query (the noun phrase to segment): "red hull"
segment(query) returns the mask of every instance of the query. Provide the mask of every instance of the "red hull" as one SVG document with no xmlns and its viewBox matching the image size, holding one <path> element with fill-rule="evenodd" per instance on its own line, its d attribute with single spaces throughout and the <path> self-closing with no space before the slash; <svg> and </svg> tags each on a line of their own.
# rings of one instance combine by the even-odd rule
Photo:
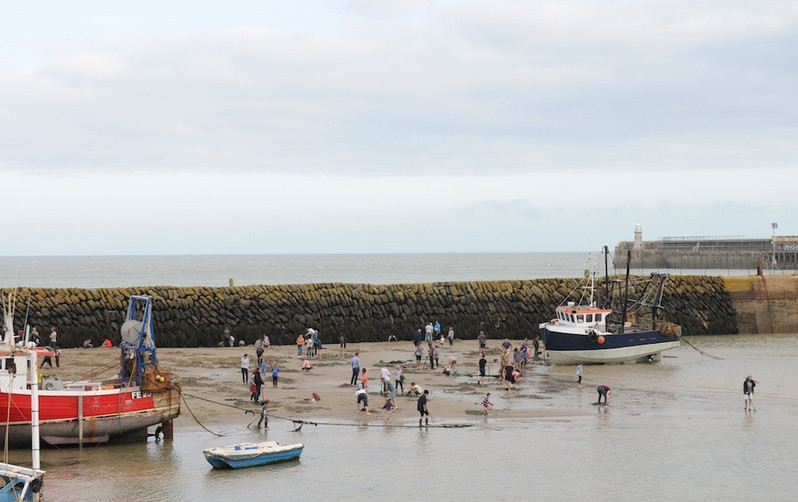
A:
<svg viewBox="0 0 798 502">
<path fill-rule="evenodd" d="M 79 443 L 81 436 L 84 442 L 102 442 L 138 432 L 145 433 L 147 427 L 168 421 L 180 415 L 179 391 L 174 387 L 143 392 L 140 387 L 105 386 L 111 388 L 95 390 L 99 385 L 88 385 L 79 390 L 39 391 L 39 412 L 40 434 L 45 441 L 54 444 Z M 8 420 L 10 428 L 9 444 L 13 446 L 29 446 L 30 436 L 31 406 L 30 391 L 26 389 L 10 393 L 0 392 L 0 411 L 6 414 L 0 420 Z"/>
</svg>

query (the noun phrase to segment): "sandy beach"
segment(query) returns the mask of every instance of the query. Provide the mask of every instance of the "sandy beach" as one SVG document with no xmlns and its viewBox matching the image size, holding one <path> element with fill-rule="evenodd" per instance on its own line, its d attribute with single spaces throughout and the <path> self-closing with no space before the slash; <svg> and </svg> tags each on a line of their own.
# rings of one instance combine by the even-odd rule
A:
<svg viewBox="0 0 798 502">
<path fill-rule="evenodd" d="M 422 368 L 416 368 L 413 343 L 409 342 L 364 343 L 350 344 L 341 352 L 337 344 L 323 349 L 319 357 L 312 359 L 313 368 L 309 373 L 301 370 L 302 360 L 297 358 L 295 345 L 271 346 L 263 354 L 270 368 L 276 362 L 280 368 L 278 387 L 272 387 L 270 370 L 264 379 L 263 396 L 270 401 L 269 414 L 274 421 L 284 418 L 313 421 L 325 420 L 356 423 L 383 422 L 380 369 L 386 363 L 392 371 L 398 364 L 404 368 L 406 390 L 412 381 L 430 391 L 429 408 L 435 423 L 461 423 L 483 415 L 481 401 L 486 392 L 491 392 L 492 401 L 527 400 L 539 397 L 524 380 L 511 391 L 507 391 L 497 376 L 501 341 L 491 339 L 486 354 L 489 372 L 484 385 L 479 385 L 477 365 L 479 357 L 476 340 L 456 341 L 451 349 L 447 342 L 441 349 L 439 361 L 442 367 L 457 357 L 457 375 L 445 376 L 439 368 L 430 369 L 428 359 L 424 358 Z M 260 406 L 250 399 L 249 385 L 242 382 L 239 362 L 242 354 L 249 354 L 252 369 L 256 366 L 255 348 L 250 345 L 244 347 L 192 348 L 158 348 L 159 367 L 172 372 L 179 377 L 185 401 L 175 430 L 198 427 L 197 419 L 208 427 L 246 425 L 259 414 Z M 111 377 L 118 371 L 118 348 L 62 349 L 61 368 L 44 368 L 44 374 L 54 374 L 64 380 Z M 357 352 L 369 376 L 369 402 L 372 414 L 367 416 L 356 404 L 355 386 L 350 385 L 352 356 Z M 561 408 L 530 409 L 525 407 L 497 406 L 490 415 L 506 418 L 582 414 L 585 410 Z M 389 423 L 413 423 L 418 417 L 415 397 L 397 395 L 398 408 Z M 313 393 L 317 393 L 321 399 L 313 402 Z M 535 362 L 530 360 L 530 369 L 534 370 Z M 512 341 L 515 347 L 521 341 Z"/>
</svg>

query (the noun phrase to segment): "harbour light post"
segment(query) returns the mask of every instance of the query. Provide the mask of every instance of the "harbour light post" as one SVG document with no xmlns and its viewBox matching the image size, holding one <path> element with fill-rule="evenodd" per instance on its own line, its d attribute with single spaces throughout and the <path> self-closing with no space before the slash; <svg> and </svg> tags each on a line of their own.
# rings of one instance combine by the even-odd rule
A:
<svg viewBox="0 0 798 502">
<path fill-rule="evenodd" d="M 772 247 L 772 251 L 771 270 L 773 274 L 775 272 L 777 260 L 776 259 L 776 247 L 775 245 L 776 231 L 778 228 L 778 223 L 773 221 L 772 226 L 772 241 L 771 239 Z"/>
</svg>

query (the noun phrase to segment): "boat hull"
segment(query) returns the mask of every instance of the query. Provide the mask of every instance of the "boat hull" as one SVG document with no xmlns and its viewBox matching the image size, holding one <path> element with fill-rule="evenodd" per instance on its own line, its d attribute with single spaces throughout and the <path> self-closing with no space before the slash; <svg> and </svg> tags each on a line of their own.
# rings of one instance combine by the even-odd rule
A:
<svg viewBox="0 0 798 502">
<path fill-rule="evenodd" d="M 626 363 L 640 362 L 659 358 L 660 353 L 680 346 L 679 336 L 662 334 L 659 330 L 637 331 L 620 334 L 616 333 L 601 333 L 605 343 L 600 343 L 594 338 L 584 333 L 577 333 L 559 329 L 550 323 L 540 326 L 540 334 L 544 342 L 549 359 L 556 364 L 593 364 Z"/>
<path fill-rule="evenodd" d="M 146 436 L 148 427 L 166 422 L 177 417 L 180 413 L 179 390 L 175 387 L 147 392 L 138 387 L 123 387 L 114 389 L 84 390 L 39 391 L 39 429 L 42 440 L 51 445 L 102 443 L 119 439 Z M 0 409 L 7 410 L 10 406 L 8 444 L 12 447 L 29 447 L 31 439 L 31 403 L 29 389 L 10 393 L 0 392 Z M 5 437 L 0 442 L 4 444 Z"/>
<path fill-rule="evenodd" d="M 266 443 L 244 444 L 228 447 L 223 447 L 207 449 L 203 452 L 207 461 L 215 468 L 224 469 L 233 469 L 259 466 L 298 459 L 303 450 L 303 444 L 285 445 L 279 445 L 273 442 Z"/>
</svg>

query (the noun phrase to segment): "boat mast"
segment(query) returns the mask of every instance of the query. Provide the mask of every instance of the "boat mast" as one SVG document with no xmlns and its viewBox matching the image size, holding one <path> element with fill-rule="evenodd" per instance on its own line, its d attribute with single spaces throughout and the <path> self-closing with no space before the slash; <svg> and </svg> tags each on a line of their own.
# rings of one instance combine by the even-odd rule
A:
<svg viewBox="0 0 798 502">
<path fill-rule="evenodd" d="M 622 316 L 620 329 L 620 333 L 623 334 L 625 326 L 627 314 L 628 291 L 629 289 L 630 267 L 631 254 L 631 250 L 627 250 L 627 262 L 625 280 L 625 289 L 623 297 L 622 308 Z"/>
<path fill-rule="evenodd" d="M 657 293 L 654 299 L 654 303 L 652 306 L 652 330 L 656 330 L 657 319 L 657 315 L 659 310 L 663 309 L 662 303 L 662 298 L 664 291 L 665 282 L 666 282 L 669 276 L 667 275 L 658 275 L 659 281 L 659 285 Z"/>
<path fill-rule="evenodd" d="M 605 296 L 604 300 L 605 304 L 609 301 L 610 297 L 608 267 L 608 252 L 609 254 L 608 246 L 605 245 L 603 249 L 604 254 L 605 268 L 604 290 Z"/>
<path fill-rule="evenodd" d="M 30 366 L 31 409 L 31 439 L 32 461 L 32 467 L 35 471 L 40 469 L 40 448 L 39 425 L 39 403 L 38 392 L 37 355 L 35 350 L 30 350 L 29 356 Z"/>
<path fill-rule="evenodd" d="M 3 321 L 4 325 L 3 330 L 3 339 L 0 343 L 0 349 L 8 351 L 13 351 L 14 345 L 14 328 L 13 324 L 15 304 L 15 292 L 11 292 L 7 295 L 0 293 L 0 298 L 2 299 L 3 315 Z"/>
</svg>

